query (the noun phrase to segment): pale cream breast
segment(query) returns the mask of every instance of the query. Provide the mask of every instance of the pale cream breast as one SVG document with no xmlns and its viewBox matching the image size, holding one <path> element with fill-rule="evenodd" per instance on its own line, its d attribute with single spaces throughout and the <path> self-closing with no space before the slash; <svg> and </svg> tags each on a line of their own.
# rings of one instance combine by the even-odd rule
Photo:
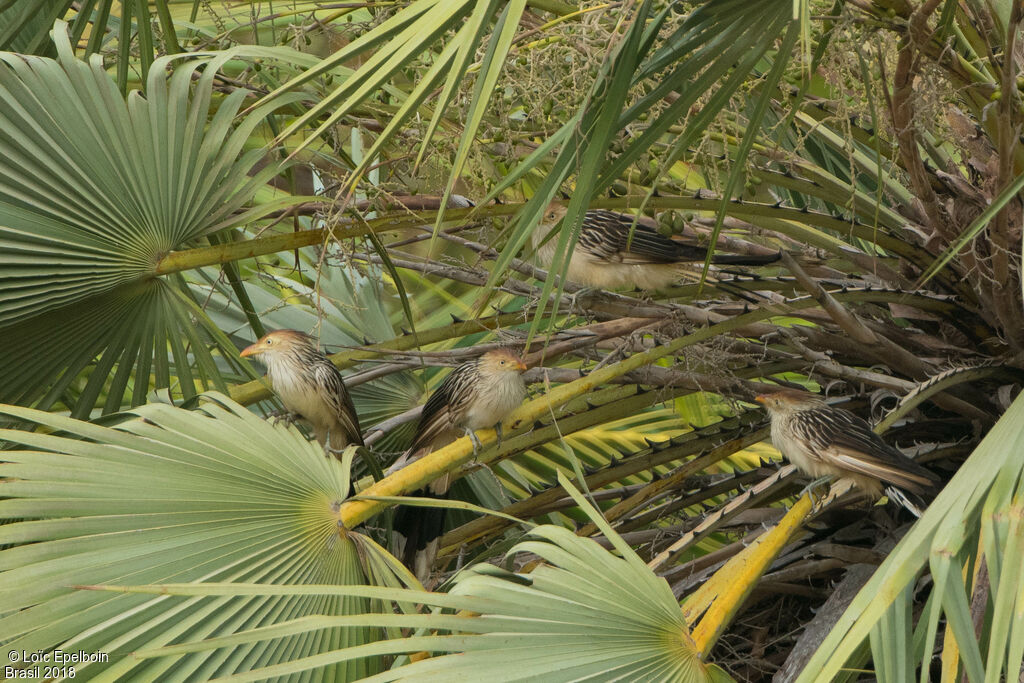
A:
<svg viewBox="0 0 1024 683">
<path fill-rule="evenodd" d="M 681 278 L 683 270 L 677 264 L 624 264 L 607 261 L 588 254 L 576 251 L 570 261 L 567 273 L 567 279 L 573 282 L 587 287 L 612 290 L 631 290 L 637 288 L 648 290 L 659 290 L 669 288 Z M 554 238 L 536 250 L 538 261 L 546 269 L 550 269 L 555 253 L 556 245 Z"/>
<path fill-rule="evenodd" d="M 467 411 L 461 427 L 475 430 L 492 427 L 500 422 L 523 402 L 526 395 L 526 389 L 519 374 L 506 372 L 499 382 L 497 382 L 492 390 L 477 395 Z"/>
<path fill-rule="evenodd" d="M 327 428 L 335 422 L 335 416 L 330 413 L 328 403 L 324 401 L 304 383 L 297 381 L 298 373 L 283 372 L 272 362 L 267 364 L 268 370 L 267 375 L 275 392 L 286 409 L 302 416 L 317 430 L 319 439 L 321 432 L 326 432 Z"/>
<path fill-rule="evenodd" d="M 791 436 L 793 430 L 786 428 L 783 421 L 787 418 L 773 416 L 771 423 L 771 433 L 773 445 L 782 453 L 785 458 L 802 472 L 816 478 L 832 474 L 834 470 L 824 465 L 821 460 L 808 451 L 802 441 Z"/>
</svg>

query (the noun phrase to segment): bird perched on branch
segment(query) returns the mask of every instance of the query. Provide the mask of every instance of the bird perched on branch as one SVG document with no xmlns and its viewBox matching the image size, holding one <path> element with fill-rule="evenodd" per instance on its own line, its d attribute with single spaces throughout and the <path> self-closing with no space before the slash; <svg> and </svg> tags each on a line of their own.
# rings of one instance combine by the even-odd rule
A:
<svg viewBox="0 0 1024 683">
<path fill-rule="evenodd" d="M 494 427 L 501 439 L 501 422 L 523 402 L 527 389 L 520 374 L 527 369 L 520 358 L 510 350 L 498 348 L 457 366 L 426 401 L 411 448 L 387 471 L 392 473 L 466 434 L 472 440 L 475 453 L 481 447 L 474 430 Z M 421 508 L 401 507 L 395 517 L 394 529 L 406 538 L 402 561 L 423 581 L 429 575 L 445 519 L 445 508 Z M 446 498 L 450 485 L 450 474 L 446 474 L 413 495 Z"/>
<path fill-rule="evenodd" d="M 707 247 L 663 236 L 643 218 L 605 210 L 590 210 L 585 213 L 579 238 L 573 250 L 567 272 L 567 279 L 588 287 L 612 290 L 623 289 L 659 290 L 672 286 L 686 273 L 688 264 L 703 263 L 708 253 Z M 542 267 L 550 268 L 557 248 L 557 238 L 545 239 L 566 214 L 567 207 L 556 200 L 547 206 L 540 222 L 531 235 L 531 241 Z M 761 255 L 714 254 L 711 263 L 721 265 L 762 265 L 779 260 L 780 253 Z"/>
<path fill-rule="evenodd" d="M 295 330 L 285 329 L 268 333 L 240 353 L 241 357 L 256 357 L 267 366 L 267 377 L 286 410 L 308 422 L 313 429 L 316 438 L 329 454 L 339 455 L 349 444 L 363 445 L 358 418 L 352 401 L 339 371 L 319 349 L 316 340 L 308 334 Z"/>
<path fill-rule="evenodd" d="M 771 419 L 772 444 L 800 471 L 815 478 L 833 477 L 848 481 L 877 500 L 883 492 L 917 516 L 921 514 L 920 510 L 904 493 L 923 494 L 933 489 L 939 481 L 937 477 L 879 437 L 866 421 L 849 411 L 828 405 L 821 396 L 802 391 L 787 389 L 760 395 L 754 399 L 766 408 Z"/>
</svg>

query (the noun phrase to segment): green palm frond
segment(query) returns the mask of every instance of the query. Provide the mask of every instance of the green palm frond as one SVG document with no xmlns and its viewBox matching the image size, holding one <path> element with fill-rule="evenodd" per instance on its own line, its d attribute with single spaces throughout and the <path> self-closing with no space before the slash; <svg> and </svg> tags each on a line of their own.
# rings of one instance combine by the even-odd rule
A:
<svg viewBox="0 0 1024 683">
<path fill-rule="evenodd" d="M 166 389 L 186 398 L 211 385 L 224 388 L 212 348 L 232 358 L 235 348 L 198 308 L 179 278 L 154 279 L 156 262 L 169 251 L 196 244 L 199 239 L 275 208 L 273 203 L 242 211 L 279 168 L 274 162 L 256 173 L 253 166 L 265 156 L 261 149 L 244 151 L 249 137 L 269 111 L 261 108 L 234 126 L 233 121 L 247 94 L 242 90 L 214 99 L 213 78 L 232 53 L 187 60 L 167 75 L 178 59 L 162 58 L 151 73 L 146 96 L 134 92 L 124 99 L 96 56 L 88 64 L 75 59 L 63 23 L 54 30 L 58 60 L 0 53 L 0 86 L 5 154 L 0 159 L 0 276 L 0 328 L 11 344 L 0 363 L 0 374 L 10 379 L 0 391 L 0 400 L 44 407 L 62 405 L 83 417 L 99 402 L 107 412 L 144 401 L 151 388 Z M 86 387 L 74 386 L 76 376 L 94 366 L 96 371 Z"/>
<path fill-rule="evenodd" d="M 554 683 L 592 678 L 603 680 L 707 682 L 723 683 L 733 680 L 720 669 L 702 661 L 677 602 L 666 582 L 654 575 L 637 555 L 606 525 L 566 479 L 561 482 L 613 542 L 618 555 L 563 528 L 548 526 L 534 528 L 512 553 L 540 557 L 546 562 L 527 573 L 512 573 L 484 564 L 459 574 L 449 594 L 354 586 L 276 586 L 209 584 L 105 587 L 106 591 L 125 591 L 127 595 L 154 594 L 181 596 L 340 596 L 413 602 L 441 608 L 423 615 L 368 611 L 360 615 L 283 620 L 278 624 L 225 637 L 140 652 L 138 656 L 163 660 L 230 647 L 242 647 L 285 635 L 313 634 L 341 626 L 402 626 L 418 629 L 411 637 L 368 645 L 341 647 L 319 656 L 299 657 L 237 676 L 232 680 L 250 680 L 295 674 L 368 654 L 439 653 L 434 657 L 412 662 L 401 656 L 392 669 L 365 679 L 379 682 L 397 680 L 436 681 L 469 680 L 508 681 L 536 679 Z"/>
<path fill-rule="evenodd" d="M 574 468 L 571 458 L 575 456 L 587 471 L 604 467 L 627 454 L 646 447 L 649 443 L 665 441 L 687 430 L 685 422 L 671 409 L 652 409 L 616 420 L 611 420 L 564 435 L 563 439 L 550 442 L 499 463 L 503 483 L 512 490 L 521 490 L 522 486 L 545 488 L 556 485 L 558 471 L 573 472 Z M 642 481 L 644 477 L 634 475 L 614 483 L 620 486 Z M 663 474 L 665 466 L 651 470 Z"/>
<path fill-rule="evenodd" d="M 382 636 L 377 629 L 339 627 L 326 630 L 319 638 L 286 637 L 244 647 L 200 653 L 179 660 L 141 661 L 125 655 L 134 650 L 223 635 L 314 614 L 333 615 L 360 613 L 371 608 L 368 599 L 340 596 L 173 598 L 81 591 L 73 587 L 86 584 L 218 581 L 269 584 L 361 584 L 371 579 L 383 585 L 402 585 L 399 575 L 409 576 L 370 541 L 355 533 L 339 536 L 334 512 L 349 490 L 347 468 L 291 428 L 275 427 L 219 395 L 209 393 L 197 412 L 157 404 L 141 407 L 110 428 L 23 408 L 3 407 L 3 414 L 56 431 L 52 434 L 12 430 L 0 430 L 0 437 L 14 447 L 4 452 L 0 473 L 5 479 L 5 499 L 0 502 L 0 575 L 0 633 L 4 634 L 4 651 L 64 648 L 108 652 L 111 661 L 84 666 L 81 675 L 150 678 L 167 672 L 204 679 L 274 664 L 284 658 L 308 656 L 338 647 L 364 644 Z M 380 665 L 365 660 L 326 668 L 324 675 L 350 680 L 370 674 Z"/>
<path fill-rule="evenodd" d="M 33 3 L 18 2 L 0 4 L 0 49 L 30 54 L 47 54 L 52 52 L 52 45 L 48 39 L 48 33 L 51 29 L 55 20 L 62 17 L 72 4 L 71 0 L 41 0 Z"/>
<path fill-rule="evenodd" d="M 115 0 L 85 0 L 81 2 L 66 0 L 43 0 L 39 2 L 10 2 L 0 5 L 0 49 L 51 56 L 54 49 L 48 38 L 55 20 L 68 19 L 72 44 L 84 43 L 86 55 L 97 53 L 116 40 L 120 58 L 117 65 L 117 80 L 120 89 L 124 90 L 129 80 L 130 63 L 128 58 L 133 46 L 137 48 L 143 81 L 158 55 L 181 52 L 176 30 L 170 12 L 171 0 L 153 0 L 142 3 L 122 2 Z M 154 30 L 154 18 L 159 25 L 159 33 Z"/>
</svg>

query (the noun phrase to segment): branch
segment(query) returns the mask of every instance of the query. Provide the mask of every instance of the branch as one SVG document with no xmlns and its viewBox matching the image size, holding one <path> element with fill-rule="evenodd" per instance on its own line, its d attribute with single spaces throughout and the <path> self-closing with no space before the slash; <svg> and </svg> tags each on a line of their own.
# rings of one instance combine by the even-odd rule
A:
<svg viewBox="0 0 1024 683">
<path fill-rule="evenodd" d="M 705 612 L 691 634 L 703 656 L 707 656 L 719 637 L 731 622 L 758 581 L 784 547 L 790 542 L 814 507 L 809 494 L 805 494 L 788 511 L 782 521 L 770 531 L 758 537 L 753 543 L 727 562 L 719 571 L 684 603 L 684 612 L 690 607 L 687 621 L 692 623 L 693 613 Z M 708 605 L 706 612 L 702 609 L 704 600 Z"/>
<path fill-rule="evenodd" d="M 603 512 L 605 519 L 610 523 L 628 514 L 669 490 L 674 489 L 706 466 L 698 460 L 693 460 L 679 467 L 669 475 L 652 482 L 639 491 Z M 714 458 L 721 453 L 723 458 L 764 439 L 768 435 L 766 427 L 749 435 L 740 441 L 734 440 L 712 451 L 710 456 Z M 576 532 L 581 536 L 588 536 L 597 531 L 597 526 L 590 522 Z"/>
<path fill-rule="evenodd" d="M 402 425 L 419 419 L 423 410 L 424 405 L 419 405 L 378 423 L 369 429 L 363 436 L 364 446 L 369 447 L 378 441 L 390 431 Z"/>
<path fill-rule="evenodd" d="M 692 463 L 700 469 L 705 469 L 743 447 L 722 448 L 723 443 L 742 442 L 748 434 L 756 434 L 758 439 L 763 438 L 762 430 L 755 430 L 763 418 L 758 411 L 748 411 L 740 415 L 651 446 L 627 455 L 617 464 L 585 476 L 587 487 L 592 491 L 638 473 L 651 469 L 659 465 L 692 457 Z M 501 518 L 488 516 L 477 519 L 451 531 L 442 538 L 440 554 L 451 554 L 464 544 L 491 535 L 510 524 Z M 514 516 L 523 517 L 541 515 L 565 496 L 564 491 L 557 485 L 507 507 L 501 511 Z"/>
<path fill-rule="evenodd" d="M 371 231 L 376 232 L 416 227 L 435 220 L 437 211 L 418 214 L 408 212 L 398 215 L 387 215 L 367 221 L 362 219 L 338 220 L 325 228 L 284 233 L 221 245 L 170 252 L 159 259 L 148 276 L 159 276 L 201 267 L 208 266 L 320 244 L 324 244 L 333 239 L 346 239 L 364 235 Z M 520 209 L 519 205 L 493 205 L 493 206 L 446 210 L 445 219 L 452 221 L 467 217 L 509 215 Z M 307 208 L 329 208 L 333 205 L 319 205 L 307 202 Z"/>
<path fill-rule="evenodd" d="M 659 554 L 648 563 L 649 567 L 656 571 L 669 566 L 674 563 L 681 553 L 713 531 L 723 521 L 731 518 L 760 500 L 774 495 L 777 491 L 787 488 L 798 475 L 796 468 L 790 464 L 782 467 L 774 474 L 740 495 L 733 498 L 719 509 L 707 517 L 697 526 Z"/>
<path fill-rule="evenodd" d="M 920 379 L 927 378 L 935 369 L 915 355 L 895 344 L 885 336 L 874 333 L 853 314 L 849 312 L 817 283 L 807 275 L 791 256 L 783 252 L 782 261 L 802 285 L 846 334 L 857 343 L 863 345 L 866 351 L 891 367 L 901 369 L 904 374 Z"/>
</svg>

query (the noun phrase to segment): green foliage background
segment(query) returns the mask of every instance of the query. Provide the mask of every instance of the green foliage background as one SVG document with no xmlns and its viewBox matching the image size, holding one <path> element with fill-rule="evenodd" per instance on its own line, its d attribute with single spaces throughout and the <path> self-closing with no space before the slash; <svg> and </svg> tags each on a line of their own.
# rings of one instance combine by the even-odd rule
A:
<svg viewBox="0 0 1024 683">
<path fill-rule="evenodd" d="M 63 648 L 110 652 L 111 661 L 81 667 L 84 678 L 422 680 L 727 680 L 855 680 L 1001 680 L 1018 674 L 1024 652 L 1021 499 L 1022 205 L 1021 5 L 1010 0 L 617 2 L 570 5 L 554 0 L 421 0 L 387 3 L 48 0 L 0 4 L 0 372 L 0 478 L 0 647 L 10 651 Z M 917 523 L 844 496 L 813 510 L 789 467 L 774 471 L 764 418 L 748 401 L 776 382 L 827 390 L 941 474 L 948 485 Z M 693 279 L 658 295 L 588 292 L 562 279 L 564 255 L 545 272 L 531 266 L 528 239 L 549 200 L 568 200 L 556 250 L 569 253 L 587 208 L 637 212 L 660 228 L 730 251 L 784 249 L 782 265 Z M 412 467 L 375 482 L 365 458 L 387 463 L 410 442 L 416 408 L 453 363 L 491 343 L 533 344 L 532 392 L 501 443 L 486 429 L 477 456 L 464 438 Z M 238 350 L 271 328 L 313 331 L 346 376 L 374 453 L 328 461 L 299 429 L 260 420 L 279 405 Z M 443 582 L 427 592 L 390 554 L 387 529 L 394 504 L 446 470 L 464 476 L 436 568 Z M 813 614 L 839 584 L 853 596 Z M 846 570 L 856 563 L 881 564 L 869 580 Z M 352 478 L 362 495 L 345 499 Z"/>
</svg>

